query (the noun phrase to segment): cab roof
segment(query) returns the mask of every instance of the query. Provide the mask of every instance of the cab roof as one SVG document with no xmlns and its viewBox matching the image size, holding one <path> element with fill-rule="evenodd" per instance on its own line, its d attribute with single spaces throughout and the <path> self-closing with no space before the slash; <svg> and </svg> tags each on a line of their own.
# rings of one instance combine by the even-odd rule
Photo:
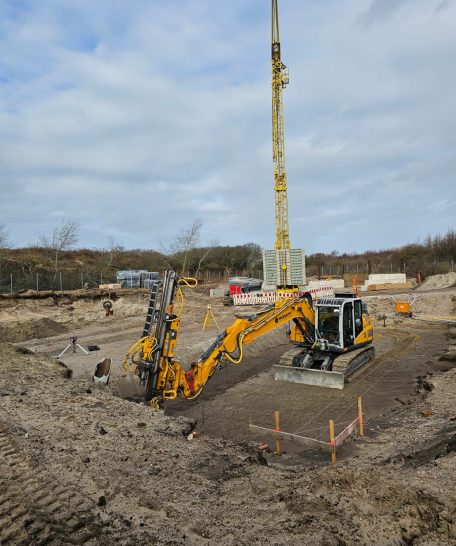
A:
<svg viewBox="0 0 456 546">
<path fill-rule="evenodd" d="M 349 301 L 353 301 L 353 299 L 351 298 L 322 298 L 324 299 L 319 299 L 317 302 L 317 306 L 331 306 L 338 307 L 342 306 L 345 302 Z"/>
</svg>

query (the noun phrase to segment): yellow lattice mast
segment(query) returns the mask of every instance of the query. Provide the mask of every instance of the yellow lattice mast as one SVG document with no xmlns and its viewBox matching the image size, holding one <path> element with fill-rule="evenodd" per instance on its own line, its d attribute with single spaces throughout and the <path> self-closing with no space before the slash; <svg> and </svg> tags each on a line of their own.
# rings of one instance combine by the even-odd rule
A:
<svg viewBox="0 0 456 546">
<path fill-rule="evenodd" d="M 276 235 L 275 250 L 286 250 L 290 249 L 288 216 L 287 180 L 285 166 L 284 131 L 282 89 L 285 88 L 289 81 L 288 73 L 285 66 L 281 60 L 278 9 L 278 0 L 271 0 L 272 4 L 271 33 L 272 95 L 272 116 L 273 138 L 273 150 L 275 194 Z"/>
</svg>

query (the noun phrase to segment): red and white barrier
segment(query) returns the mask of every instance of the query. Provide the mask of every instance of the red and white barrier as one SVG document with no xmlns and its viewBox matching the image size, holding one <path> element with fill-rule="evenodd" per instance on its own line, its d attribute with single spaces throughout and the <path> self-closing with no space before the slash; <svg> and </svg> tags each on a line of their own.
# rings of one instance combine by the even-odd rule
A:
<svg viewBox="0 0 456 546">
<path fill-rule="evenodd" d="M 273 303 L 279 300 L 287 298 L 294 298 L 301 296 L 305 293 L 310 293 L 313 300 L 324 297 L 330 297 L 334 296 L 334 290 L 332 286 L 320 286 L 297 292 L 253 292 L 242 294 L 233 294 L 232 296 L 234 305 L 253 305 Z"/>
</svg>

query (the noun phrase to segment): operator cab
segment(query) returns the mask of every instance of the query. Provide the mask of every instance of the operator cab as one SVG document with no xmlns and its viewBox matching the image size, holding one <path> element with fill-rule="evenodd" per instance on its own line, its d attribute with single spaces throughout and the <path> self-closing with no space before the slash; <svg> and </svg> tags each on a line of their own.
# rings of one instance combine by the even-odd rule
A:
<svg viewBox="0 0 456 546">
<path fill-rule="evenodd" d="M 363 308 L 361 299 L 352 298 L 326 298 L 319 300 L 316 306 L 316 313 L 317 339 L 324 341 L 335 350 L 342 351 L 353 346 L 358 335 L 362 333 L 363 329 Z"/>
</svg>

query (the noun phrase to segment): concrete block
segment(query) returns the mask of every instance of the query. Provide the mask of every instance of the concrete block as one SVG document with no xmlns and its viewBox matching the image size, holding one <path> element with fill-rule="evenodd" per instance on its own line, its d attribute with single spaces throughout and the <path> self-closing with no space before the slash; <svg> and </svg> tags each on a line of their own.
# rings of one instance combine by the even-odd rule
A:
<svg viewBox="0 0 456 546">
<path fill-rule="evenodd" d="M 369 290 L 374 291 L 386 290 L 395 289 L 406 289 L 411 288 L 411 283 L 409 282 L 405 282 L 407 283 L 393 283 L 375 284 L 369 285 L 368 288 Z"/>
<path fill-rule="evenodd" d="M 218 288 L 210 289 L 210 297 L 222 297 L 224 296 L 226 291 L 227 291 L 227 287 L 216 287 Z"/>
<path fill-rule="evenodd" d="M 329 279 L 325 280 L 321 279 L 323 280 L 315 280 L 309 281 L 308 286 L 310 288 L 326 286 L 329 286 L 335 288 L 344 288 L 344 279 Z"/>
<path fill-rule="evenodd" d="M 406 283 L 406 274 L 402 273 L 393 273 L 391 274 L 370 274 L 367 280 L 368 284 L 376 284 L 397 283 Z"/>
</svg>

